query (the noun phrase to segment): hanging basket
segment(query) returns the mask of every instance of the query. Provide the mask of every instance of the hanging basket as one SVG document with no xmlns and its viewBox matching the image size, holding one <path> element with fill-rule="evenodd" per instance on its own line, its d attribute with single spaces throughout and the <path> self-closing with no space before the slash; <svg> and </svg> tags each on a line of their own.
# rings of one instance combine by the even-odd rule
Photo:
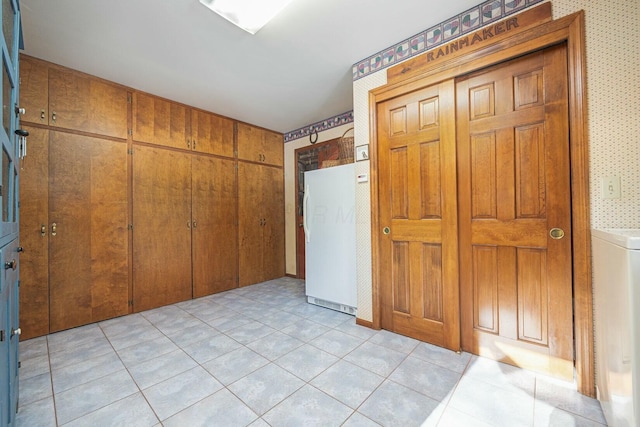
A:
<svg viewBox="0 0 640 427">
<path fill-rule="evenodd" d="M 354 128 L 348 128 L 342 136 L 339 142 L 339 147 L 341 164 L 354 163 L 354 138 L 353 134 Z M 346 135 L 351 131 L 351 137 Z"/>
</svg>

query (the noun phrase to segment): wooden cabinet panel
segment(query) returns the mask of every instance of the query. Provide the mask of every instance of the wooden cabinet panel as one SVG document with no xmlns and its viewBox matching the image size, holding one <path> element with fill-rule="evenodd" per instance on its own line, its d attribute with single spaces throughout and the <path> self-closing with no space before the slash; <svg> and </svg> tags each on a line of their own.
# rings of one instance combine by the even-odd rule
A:
<svg viewBox="0 0 640 427">
<path fill-rule="evenodd" d="M 236 187 L 235 161 L 201 156 L 192 156 L 192 216 L 193 226 L 192 235 L 193 293 L 195 298 L 237 287 L 237 262 Z"/>
<path fill-rule="evenodd" d="M 238 123 L 238 129 L 237 133 L 238 143 L 238 159 L 264 163 L 277 166 L 283 166 L 283 135 L 242 123 Z"/>
<path fill-rule="evenodd" d="M 191 155 L 155 147 L 135 146 L 133 157 L 133 291 L 134 311 L 141 311 L 185 300 L 192 298 L 191 251 Z"/>
<path fill-rule="evenodd" d="M 238 232 L 239 240 L 239 285 L 243 286 L 260 282 L 263 276 L 262 265 L 263 247 L 262 236 L 262 178 L 259 174 L 261 166 L 238 162 L 238 214 L 239 228 Z"/>
<path fill-rule="evenodd" d="M 283 173 L 281 169 L 267 166 L 239 162 L 238 169 L 239 267 L 239 286 L 244 286 L 284 276 L 284 230 L 282 194 Z"/>
<path fill-rule="evenodd" d="M 62 128 L 80 130 L 86 132 L 125 139 L 127 138 L 128 96 L 126 89 L 94 79 L 76 72 L 49 68 L 49 125 Z"/>
<path fill-rule="evenodd" d="M 182 105 L 175 103 L 150 95 L 134 91 L 133 98 L 133 137 L 134 141 L 156 144 L 164 146 L 185 149 L 191 148 L 187 145 L 187 127 L 186 108 Z"/>
<path fill-rule="evenodd" d="M 284 197 L 283 193 L 284 183 L 284 178 L 282 169 L 268 167 L 264 167 L 262 183 L 262 189 L 264 213 L 263 238 L 263 267 L 264 276 L 263 280 L 268 280 L 284 276 L 284 220 Z"/>
<path fill-rule="evenodd" d="M 191 111 L 191 146 L 193 150 L 198 152 L 212 154 L 229 157 L 234 157 L 234 124 L 232 120 L 209 113 L 193 109 Z"/>
<path fill-rule="evenodd" d="M 50 332 L 57 331 L 118 316 L 128 313 L 128 268 L 127 203 L 127 157 L 125 143 L 57 132 L 51 132 L 49 158 L 49 246 Z"/>
<path fill-rule="evenodd" d="M 20 324 L 22 331 L 21 340 L 48 334 L 49 330 L 49 272 L 48 249 L 49 200 L 48 195 L 49 163 L 49 130 L 25 127 L 29 132 L 29 154 L 24 160 L 21 178 L 20 243 L 24 250 L 21 256 L 20 274 L 21 278 L 20 297 Z"/>
<path fill-rule="evenodd" d="M 48 106 L 48 81 L 49 75 L 47 66 L 39 61 L 23 56 L 20 61 L 20 100 L 19 104 L 21 108 L 25 108 L 25 114 L 21 116 L 21 121 L 43 124 L 48 124 L 49 111 Z"/>
</svg>

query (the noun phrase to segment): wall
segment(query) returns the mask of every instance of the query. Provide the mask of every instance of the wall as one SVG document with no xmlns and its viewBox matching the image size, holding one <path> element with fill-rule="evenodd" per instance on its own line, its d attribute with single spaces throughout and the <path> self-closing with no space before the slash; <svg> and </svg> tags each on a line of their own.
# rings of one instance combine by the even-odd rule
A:
<svg viewBox="0 0 640 427">
<path fill-rule="evenodd" d="M 553 18 L 557 19 L 580 10 L 585 10 L 586 22 L 587 69 L 588 128 L 590 157 L 591 217 L 592 226 L 596 228 L 615 227 L 640 228 L 640 122 L 640 52 L 635 24 L 640 12 L 640 2 L 619 0 L 553 0 L 552 4 Z M 368 321 L 372 321 L 372 303 L 370 201 L 369 184 L 359 184 L 356 191 L 357 245 L 358 317 Z M 354 82 L 354 120 L 355 146 L 369 144 L 369 91 L 386 83 L 386 70 L 381 70 Z M 605 176 L 617 176 L 621 177 L 622 195 L 620 199 L 602 200 L 599 181 Z M 368 162 L 357 162 L 356 173 L 367 172 L 369 166 Z"/>
<path fill-rule="evenodd" d="M 284 150 L 284 169 L 285 191 L 285 242 L 286 254 L 285 273 L 289 275 L 296 275 L 296 232 L 297 228 L 296 223 L 295 200 L 295 158 L 294 154 L 296 149 L 311 145 L 309 137 L 306 135 L 300 138 L 292 139 L 285 143 Z M 353 127 L 353 123 L 349 122 L 323 131 L 318 131 L 318 137 L 316 142 L 318 143 L 341 137 L 349 129 Z"/>
</svg>

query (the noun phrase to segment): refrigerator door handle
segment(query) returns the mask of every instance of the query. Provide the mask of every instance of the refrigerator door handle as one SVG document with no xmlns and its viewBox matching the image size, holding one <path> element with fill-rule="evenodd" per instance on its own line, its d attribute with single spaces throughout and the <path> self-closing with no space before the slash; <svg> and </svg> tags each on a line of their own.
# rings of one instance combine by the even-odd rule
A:
<svg viewBox="0 0 640 427">
<path fill-rule="evenodd" d="M 307 216 L 308 210 L 309 188 L 308 183 L 305 188 L 304 196 L 303 201 L 303 227 L 306 238 L 306 242 L 309 243 L 310 241 L 310 231 L 308 225 L 308 221 Z"/>
</svg>

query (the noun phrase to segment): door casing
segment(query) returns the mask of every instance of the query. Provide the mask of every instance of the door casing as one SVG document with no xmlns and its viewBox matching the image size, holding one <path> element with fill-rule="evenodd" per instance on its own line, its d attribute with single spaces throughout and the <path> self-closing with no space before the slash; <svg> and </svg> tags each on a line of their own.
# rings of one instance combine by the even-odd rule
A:
<svg viewBox="0 0 640 427">
<path fill-rule="evenodd" d="M 578 391 L 586 395 L 595 396 L 594 358 L 593 349 L 593 329 L 589 192 L 589 177 L 586 102 L 586 63 L 584 37 L 584 12 L 580 11 L 566 17 L 544 23 L 468 52 L 434 64 L 427 63 L 405 79 L 399 78 L 369 93 L 371 180 L 372 219 L 373 315 L 372 327 L 380 328 L 380 314 L 381 310 L 379 266 L 380 261 L 378 243 L 380 234 L 377 157 L 377 104 L 393 97 L 467 74 L 563 42 L 567 42 L 569 93 L 569 135 L 571 178 L 573 272 L 575 363 Z"/>
</svg>

